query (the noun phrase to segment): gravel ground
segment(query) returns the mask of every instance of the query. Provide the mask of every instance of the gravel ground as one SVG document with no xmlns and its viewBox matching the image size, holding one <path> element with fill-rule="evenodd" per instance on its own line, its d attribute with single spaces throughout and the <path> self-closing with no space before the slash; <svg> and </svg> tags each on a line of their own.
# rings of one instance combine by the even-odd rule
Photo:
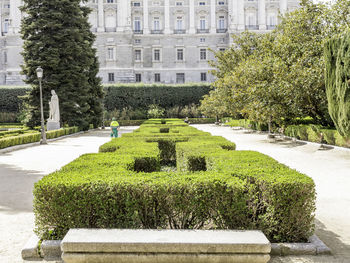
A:
<svg viewBox="0 0 350 263">
<path fill-rule="evenodd" d="M 316 233 L 321 240 L 332 250 L 333 256 L 322 256 L 282 257 L 275 257 L 269 262 L 276 263 L 282 262 L 287 263 L 297 262 L 306 263 L 350 263 L 350 149 L 320 149 L 320 146 L 316 144 L 297 143 L 290 141 L 283 141 L 277 142 L 267 138 L 266 134 L 253 133 L 242 130 L 233 130 L 228 127 L 222 127 L 211 125 L 192 125 L 195 127 L 204 131 L 210 132 L 214 135 L 220 135 L 237 144 L 237 150 L 252 150 L 261 152 L 274 158 L 280 162 L 313 178 L 316 184 L 317 195 L 316 228 Z"/>
<path fill-rule="evenodd" d="M 80 135 L 76 135 L 55 141 L 51 142 L 47 145 L 35 146 L 6 153 L 0 153 L 0 263 L 11 263 L 24 262 L 21 258 L 21 250 L 29 238 L 33 234 L 34 222 L 34 216 L 32 210 L 32 192 L 34 183 L 39 180 L 44 176 L 59 169 L 66 164 L 83 154 L 98 152 L 99 146 L 110 140 L 110 130 L 93 131 Z M 137 127 L 122 128 L 121 133 L 130 132 Z"/>
</svg>

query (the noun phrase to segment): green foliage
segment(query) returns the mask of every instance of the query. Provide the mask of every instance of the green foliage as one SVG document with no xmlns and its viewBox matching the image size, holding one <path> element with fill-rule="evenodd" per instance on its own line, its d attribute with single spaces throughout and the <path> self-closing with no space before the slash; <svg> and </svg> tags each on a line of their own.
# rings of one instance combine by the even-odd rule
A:
<svg viewBox="0 0 350 263">
<path fill-rule="evenodd" d="M 84 130 L 88 129 L 90 123 L 98 124 L 102 116 L 101 100 L 103 95 L 100 80 L 97 76 L 98 70 L 96 51 L 93 47 L 95 36 L 90 30 L 88 19 L 90 9 L 81 4 L 80 0 L 65 1 L 57 0 L 50 1 L 38 0 L 24 0 L 21 9 L 26 15 L 22 20 L 21 34 L 24 41 L 23 50 L 24 65 L 22 67 L 23 73 L 26 77 L 25 82 L 32 87 L 27 102 L 31 117 L 28 123 L 32 128 L 40 123 L 39 88 L 36 72 L 37 67 L 41 66 L 44 70 L 43 81 L 43 97 L 46 117 L 48 113 L 48 102 L 51 96 L 50 91 L 55 90 L 60 100 L 60 111 L 62 123 L 71 126 L 78 126 Z"/>
<path fill-rule="evenodd" d="M 32 89 L 28 87 L 13 87 L 3 86 L 1 87 L 0 88 L 0 106 L 1 112 L 16 113 L 20 111 L 22 107 L 23 101 L 23 97 Z"/>
<path fill-rule="evenodd" d="M 206 114 L 212 116 L 217 115 L 221 116 L 227 113 L 231 116 L 238 116 L 262 123 L 291 124 L 291 120 L 298 118 L 312 117 L 315 123 L 325 126 L 332 125 L 327 107 L 326 88 L 324 74 L 325 60 L 323 51 L 324 43 L 338 33 L 344 31 L 350 24 L 349 6 L 350 0 L 339 0 L 333 5 L 327 5 L 323 3 L 314 3 L 308 0 L 302 0 L 299 8 L 282 16 L 281 21 L 276 30 L 266 34 L 256 34 L 248 32 L 233 36 L 234 45 L 225 51 L 216 53 L 216 61 L 211 64 L 216 69 L 212 72 L 217 78 L 214 84 L 215 88 L 202 102 L 203 110 L 207 109 Z M 348 72 L 345 68 L 343 72 Z"/>
<path fill-rule="evenodd" d="M 203 95 L 208 94 L 211 85 L 207 85 L 200 83 L 202 84 L 165 85 L 126 84 L 106 86 L 104 90 L 106 95 L 104 104 L 107 111 L 111 111 L 116 109 L 121 110 L 125 108 L 129 108 L 142 110 L 147 110 L 150 104 L 154 104 L 158 105 L 162 108 L 167 109 L 174 107 L 184 107 L 193 104 L 198 104 Z"/>
<path fill-rule="evenodd" d="M 0 149 L 13 146 L 18 145 L 36 142 L 39 142 L 41 138 L 41 134 L 38 132 L 28 131 L 28 133 L 23 132 L 23 134 L 12 134 L 8 137 L 3 138 L 2 139 L 0 135 Z M 68 128 L 65 128 L 57 130 L 51 131 L 46 132 L 46 135 L 47 139 L 51 139 L 70 134 L 75 133 L 79 131 L 78 127 L 72 127 Z"/>
<path fill-rule="evenodd" d="M 339 37 L 337 36 L 327 42 L 325 46 L 326 72 L 326 83 L 329 113 L 340 135 L 350 138 L 350 65 L 350 33 L 348 32 Z"/>
<path fill-rule="evenodd" d="M 149 118 L 158 118 L 163 117 L 165 109 L 161 108 L 160 106 L 155 104 L 151 104 L 148 109 L 147 114 Z"/>
<path fill-rule="evenodd" d="M 131 134 L 126 134 L 101 146 L 99 154 L 86 154 L 67 165 L 60 170 L 42 178 L 34 187 L 34 210 L 36 218 L 36 233 L 42 238 L 63 237 L 70 228 L 149 228 L 158 229 L 162 228 L 183 229 L 261 229 L 273 241 L 286 241 L 291 242 L 304 241 L 312 234 L 315 206 L 315 186 L 311 178 L 297 172 L 260 153 L 247 151 L 235 151 L 235 144 L 223 138 L 199 131 L 176 119 L 166 119 L 163 125 L 161 119 L 152 119 L 147 121 Z M 161 171 L 160 164 L 168 164 L 176 160 L 177 170 Z M 160 133 L 160 128 L 169 128 L 169 133 Z"/>
</svg>

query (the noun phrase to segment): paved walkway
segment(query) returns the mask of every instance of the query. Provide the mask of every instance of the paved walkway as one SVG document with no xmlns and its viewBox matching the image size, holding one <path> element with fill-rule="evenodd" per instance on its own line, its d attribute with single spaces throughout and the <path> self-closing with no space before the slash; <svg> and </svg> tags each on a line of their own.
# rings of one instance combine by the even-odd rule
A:
<svg viewBox="0 0 350 263">
<path fill-rule="evenodd" d="M 314 257 L 310 256 L 294 257 L 274 257 L 270 263 L 350 263 L 350 151 L 332 150 L 319 150 L 319 147 L 311 144 L 293 144 L 289 142 L 273 143 L 267 139 L 266 135 L 256 134 L 248 134 L 243 131 L 234 131 L 229 128 L 210 125 L 193 125 L 198 128 L 210 132 L 215 135 L 220 135 L 235 142 L 238 150 L 255 150 L 271 156 L 281 162 L 310 176 L 315 180 L 318 194 L 317 199 L 317 228 L 316 233 L 334 252 L 333 256 Z M 24 244 L 32 234 L 34 223 L 34 217 L 32 211 L 32 194 L 33 184 L 45 175 L 58 169 L 84 153 L 97 152 L 99 146 L 109 140 L 109 130 L 105 131 L 94 131 L 81 135 L 67 138 L 53 142 L 45 146 L 36 146 L 12 152 L 0 154 L 0 263 L 13 263 L 22 262 L 20 252 Z M 132 128 L 122 129 L 122 132 L 130 132 Z"/>
<path fill-rule="evenodd" d="M 44 176 L 60 168 L 83 154 L 88 153 L 98 152 L 99 146 L 110 140 L 110 130 L 93 131 L 80 135 L 76 135 L 59 140 L 51 142 L 47 145 L 31 147 L 6 153 L 0 153 L 0 263 L 12 263 L 23 262 L 21 258 L 21 250 L 29 238 L 33 234 L 34 222 L 34 216 L 32 212 L 32 192 L 34 183 Z M 135 127 L 121 128 L 121 133 L 131 132 Z"/>
<path fill-rule="evenodd" d="M 274 158 L 280 162 L 305 174 L 313 178 L 316 184 L 317 194 L 316 229 L 316 233 L 319 237 L 333 252 L 333 256 L 315 257 L 277 257 L 271 260 L 271 263 L 277 263 L 281 262 L 288 263 L 296 262 L 309 263 L 350 263 L 350 150 L 340 150 L 336 149 L 320 150 L 319 146 L 314 144 L 298 144 L 290 142 L 274 142 L 268 139 L 266 134 L 251 133 L 241 130 L 233 130 L 228 127 L 220 127 L 212 125 L 192 125 L 195 127 L 204 131 L 210 132 L 214 135 L 220 135 L 237 144 L 237 150 L 252 150 L 261 152 Z"/>
</svg>

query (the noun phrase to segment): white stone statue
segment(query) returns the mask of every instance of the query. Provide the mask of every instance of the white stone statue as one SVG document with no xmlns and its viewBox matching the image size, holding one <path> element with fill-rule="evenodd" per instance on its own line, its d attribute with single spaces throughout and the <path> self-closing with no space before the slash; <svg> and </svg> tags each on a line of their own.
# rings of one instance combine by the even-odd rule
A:
<svg viewBox="0 0 350 263">
<path fill-rule="evenodd" d="M 59 122 L 60 120 L 59 102 L 58 96 L 57 95 L 54 90 L 51 90 L 52 98 L 51 96 L 51 101 L 49 102 L 50 112 L 48 121 L 53 122 Z"/>
</svg>

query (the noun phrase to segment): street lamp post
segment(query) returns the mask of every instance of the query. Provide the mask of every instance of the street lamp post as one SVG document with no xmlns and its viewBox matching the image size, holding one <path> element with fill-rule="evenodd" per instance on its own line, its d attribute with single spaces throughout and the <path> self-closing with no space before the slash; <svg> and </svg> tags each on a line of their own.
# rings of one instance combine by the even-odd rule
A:
<svg viewBox="0 0 350 263">
<path fill-rule="evenodd" d="M 40 67 L 39 66 L 36 70 L 38 81 L 39 79 L 40 97 L 40 101 L 41 119 L 41 139 L 40 144 L 47 144 L 46 137 L 44 122 L 43 104 L 42 91 L 42 87 L 43 69 Z"/>
</svg>

